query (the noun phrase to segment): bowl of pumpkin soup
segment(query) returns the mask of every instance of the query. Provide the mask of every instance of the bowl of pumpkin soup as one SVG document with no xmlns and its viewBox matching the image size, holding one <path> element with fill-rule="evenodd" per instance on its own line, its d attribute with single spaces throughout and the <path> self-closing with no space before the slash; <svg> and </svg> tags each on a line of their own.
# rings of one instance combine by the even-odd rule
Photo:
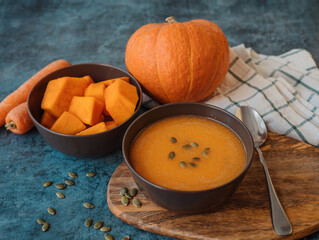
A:
<svg viewBox="0 0 319 240">
<path fill-rule="evenodd" d="M 155 108 L 138 117 L 129 127 L 124 136 L 122 148 L 125 161 L 137 185 L 143 194 L 158 205 L 169 210 L 184 212 L 202 212 L 216 207 L 227 201 L 244 177 L 252 161 L 254 147 L 252 138 L 248 130 L 240 120 L 226 111 L 217 107 L 200 103 L 172 103 Z"/>
</svg>

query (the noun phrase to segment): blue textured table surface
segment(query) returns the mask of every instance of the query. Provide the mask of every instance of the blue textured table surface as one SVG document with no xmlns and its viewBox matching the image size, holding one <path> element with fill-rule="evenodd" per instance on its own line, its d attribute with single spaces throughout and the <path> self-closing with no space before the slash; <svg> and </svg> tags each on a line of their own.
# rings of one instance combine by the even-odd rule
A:
<svg viewBox="0 0 319 240">
<path fill-rule="evenodd" d="M 319 1 L 313 1 L 238 1 L 234 0 L 230 1 L 137 1 L 112 0 L 104 1 L 62 1 L 0 0 L 0 101 L 38 70 L 55 59 L 64 58 L 74 64 L 89 62 L 97 62 L 109 64 L 125 69 L 124 58 L 126 44 L 131 34 L 142 25 L 153 22 L 163 22 L 166 17 L 173 15 L 178 22 L 201 18 L 216 22 L 223 30 L 231 46 L 242 43 L 264 54 L 279 54 L 294 48 L 304 48 L 311 52 L 316 62 L 319 63 L 319 36 L 318 32 L 319 20 Z M 15 135 L 0 127 L 0 239 L 103 239 L 103 233 L 92 228 L 86 228 L 83 223 L 87 217 L 92 217 L 94 221 L 101 220 L 107 225 L 112 227 L 111 233 L 117 240 L 128 234 L 134 239 L 172 239 L 163 236 L 139 230 L 120 221 L 109 211 L 106 199 L 107 184 L 113 172 L 123 159 L 120 151 L 98 158 L 84 159 L 67 156 L 54 150 L 46 144 L 35 129 L 24 135 Z M 66 179 L 68 170 L 76 172 L 80 176 L 75 180 L 76 185 L 61 191 L 66 194 L 66 199 L 58 199 L 55 195 L 56 191 L 55 187 L 43 188 L 43 182 L 50 180 L 60 184 Z M 49 232 L 42 232 L 41 226 L 36 223 L 36 218 L 43 218 L 51 224 Z M 83 208 L 80 204 L 86 201 L 94 203 L 96 207 L 90 210 Z M 90 171 L 98 172 L 95 178 L 86 178 L 85 173 Z M 58 212 L 54 216 L 47 213 L 47 207 L 54 207 Z M 319 239 L 318 233 L 304 239 Z"/>
</svg>

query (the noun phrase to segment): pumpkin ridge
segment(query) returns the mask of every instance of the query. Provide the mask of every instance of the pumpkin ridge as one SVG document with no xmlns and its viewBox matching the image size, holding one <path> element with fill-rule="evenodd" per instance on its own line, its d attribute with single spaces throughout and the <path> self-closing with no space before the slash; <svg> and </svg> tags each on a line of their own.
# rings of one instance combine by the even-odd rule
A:
<svg viewBox="0 0 319 240">
<path fill-rule="evenodd" d="M 165 89 L 161 80 L 161 78 L 159 72 L 157 61 L 157 55 L 155 52 L 155 56 L 156 60 L 155 62 L 156 64 L 157 74 L 158 80 L 162 89 L 165 94 L 166 98 L 170 101 L 167 102 L 172 102 L 172 101 L 165 90 Z M 167 25 L 166 23 L 165 25 L 161 26 L 160 30 L 158 32 L 156 40 L 156 48 L 157 50 L 158 42 L 158 37 L 160 33 L 164 26 L 168 26 Z"/>
<path fill-rule="evenodd" d="M 188 38 L 188 40 L 190 51 L 190 56 L 189 54 L 190 61 L 189 59 L 190 67 L 190 79 L 188 95 L 185 97 L 184 101 L 187 101 L 189 97 L 192 90 L 193 82 L 194 82 L 193 69 L 193 47 L 191 46 L 189 38 L 190 38 L 190 37 L 187 26 L 187 22 L 186 22 L 184 23 L 183 24 L 183 25 L 187 34 Z"/>
<path fill-rule="evenodd" d="M 215 71 L 214 75 L 210 78 L 209 86 L 207 86 L 203 94 L 202 92 L 201 98 L 204 99 L 210 95 L 209 92 L 212 87 L 213 82 L 214 83 L 213 79 L 214 80 L 218 73 L 218 71 Z M 196 21 L 197 20 L 192 20 L 191 22 L 193 23 L 201 26 L 208 30 L 212 35 L 214 39 L 214 40 L 218 39 L 214 34 L 214 32 L 207 26 L 206 25 Z M 220 67 L 220 55 L 218 54 L 217 64 L 217 68 L 215 69 L 219 69 Z M 200 20 L 202 19 L 197 19 Z"/>
</svg>

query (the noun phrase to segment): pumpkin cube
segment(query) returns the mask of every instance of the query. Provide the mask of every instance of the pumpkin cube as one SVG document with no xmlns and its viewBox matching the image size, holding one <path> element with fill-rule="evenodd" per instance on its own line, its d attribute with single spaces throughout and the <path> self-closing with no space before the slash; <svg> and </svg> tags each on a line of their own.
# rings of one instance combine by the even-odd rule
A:
<svg viewBox="0 0 319 240">
<path fill-rule="evenodd" d="M 113 83 L 117 80 L 120 79 L 127 82 L 128 84 L 129 82 L 129 77 L 121 77 L 117 78 L 110 79 L 103 81 L 102 81 L 98 83 L 102 83 L 106 86 L 104 87 L 107 87 Z"/>
<path fill-rule="evenodd" d="M 116 79 L 111 85 L 106 88 L 104 93 L 105 101 L 105 106 L 107 110 L 115 122 L 115 123 L 119 125 L 125 121 L 134 113 L 136 105 L 139 99 L 136 88 L 132 85 L 121 79 Z"/>
<path fill-rule="evenodd" d="M 105 84 L 103 83 L 92 83 L 85 89 L 84 96 L 87 97 L 94 97 L 98 100 L 104 103 L 104 96 Z"/>
<path fill-rule="evenodd" d="M 106 127 L 107 125 L 108 130 L 109 130 L 117 126 L 118 125 L 114 122 L 116 121 L 109 121 L 105 122 Z"/>
<path fill-rule="evenodd" d="M 56 120 L 57 118 L 50 114 L 49 112 L 45 111 L 44 112 L 42 115 L 41 120 L 41 124 L 45 127 L 50 129 Z"/>
<path fill-rule="evenodd" d="M 101 122 L 97 124 L 82 131 L 76 134 L 77 135 L 87 135 L 99 133 L 103 132 L 108 130 L 108 129 L 105 123 L 103 122 Z"/>
<path fill-rule="evenodd" d="M 41 104 L 41 108 L 57 118 L 65 111 L 67 111 L 73 96 L 83 96 L 85 90 L 89 84 L 93 82 L 90 76 L 85 76 L 81 78 L 73 77 L 64 77 L 53 80 L 51 80 L 48 84 Z"/>
<path fill-rule="evenodd" d="M 61 114 L 61 115 L 55 122 L 52 126 L 51 129 L 52 131 L 59 132 L 59 133 L 73 135 L 85 129 L 86 127 L 81 121 L 81 120 L 71 113 L 70 113 L 66 111 L 65 112 Z"/>
<path fill-rule="evenodd" d="M 93 97 L 86 97 L 74 96 L 71 101 L 68 111 L 76 116 L 84 123 L 88 125 L 92 126 L 100 122 L 102 112 L 104 105 L 105 104 L 97 100 Z"/>
</svg>

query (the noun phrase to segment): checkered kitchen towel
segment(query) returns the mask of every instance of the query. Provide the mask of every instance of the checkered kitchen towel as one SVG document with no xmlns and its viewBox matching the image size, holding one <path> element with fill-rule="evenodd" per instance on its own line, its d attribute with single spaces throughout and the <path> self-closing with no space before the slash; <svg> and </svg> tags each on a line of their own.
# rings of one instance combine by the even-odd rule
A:
<svg viewBox="0 0 319 240">
<path fill-rule="evenodd" d="M 300 49 L 294 49 L 288 52 L 278 56 L 269 56 L 258 54 L 251 49 L 247 48 L 243 44 L 230 49 L 230 68 L 225 78 L 222 83 L 212 96 L 204 100 L 203 102 L 220 107 L 234 114 L 238 107 L 242 105 L 248 105 L 256 109 L 263 118 L 269 131 L 290 137 L 313 145 L 319 148 L 319 71 L 314 61 L 311 56 L 306 50 Z"/>
</svg>

